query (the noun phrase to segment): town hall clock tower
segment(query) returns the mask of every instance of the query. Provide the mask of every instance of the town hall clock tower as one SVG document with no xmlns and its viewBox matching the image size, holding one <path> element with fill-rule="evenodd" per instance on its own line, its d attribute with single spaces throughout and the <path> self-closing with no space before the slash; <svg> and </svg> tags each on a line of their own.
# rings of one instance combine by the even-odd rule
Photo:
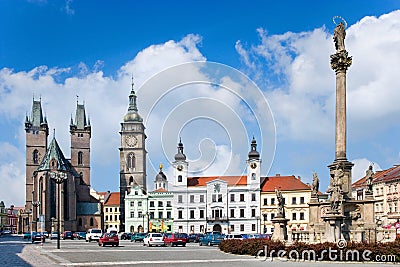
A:
<svg viewBox="0 0 400 267">
<path fill-rule="evenodd" d="M 131 187 L 136 186 L 140 186 L 146 192 L 146 157 L 145 142 L 146 136 L 144 132 L 145 128 L 141 117 L 138 113 L 137 105 L 136 101 L 137 97 L 133 88 L 134 84 L 132 79 L 132 88 L 129 97 L 129 106 L 128 111 L 124 117 L 121 127 L 120 136 L 121 134 L 120 159 L 120 222 L 121 220 L 120 230 L 125 232 L 125 202 L 124 204 L 125 194 L 130 192 Z"/>
</svg>

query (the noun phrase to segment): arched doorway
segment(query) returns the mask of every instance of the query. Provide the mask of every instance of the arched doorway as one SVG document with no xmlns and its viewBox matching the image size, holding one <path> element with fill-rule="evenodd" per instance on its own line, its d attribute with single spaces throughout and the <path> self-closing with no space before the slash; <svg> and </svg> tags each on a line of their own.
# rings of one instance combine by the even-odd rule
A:
<svg viewBox="0 0 400 267">
<path fill-rule="evenodd" d="M 213 232 L 221 232 L 222 234 L 222 228 L 220 224 L 215 224 L 213 227 Z"/>
<path fill-rule="evenodd" d="M 139 234 L 140 233 L 144 232 L 144 230 L 141 224 L 140 226 L 139 224 L 138 229 Z"/>
</svg>

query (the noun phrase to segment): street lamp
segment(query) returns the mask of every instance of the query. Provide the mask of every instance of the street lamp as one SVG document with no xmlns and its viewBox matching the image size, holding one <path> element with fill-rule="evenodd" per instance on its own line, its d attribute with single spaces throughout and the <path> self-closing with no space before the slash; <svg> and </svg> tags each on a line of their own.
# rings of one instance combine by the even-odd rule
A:
<svg viewBox="0 0 400 267">
<path fill-rule="evenodd" d="M 32 210 L 30 209 L 31 210 L 27 210 L 26 209 L 25 214 L 27 214 L 27 222 L 28 232 L 30 232 L 31 239 L 33 240 L 32 237 L 32 227 L 31 229 L 29 219 L 31 212 L 32 214 Z"/>
<path fill-rule="evenodd" d="M 36 208 L 36 218 L 37 216 L 36 221 L 36 231 L 38 231 L 37 223 L 38 215 L 37 207 L 40 206 L 41 202 L 40 204 L 40 201 L 33 201 L 32 204 L 32 206 Z M 32 212 L 32 224 L 33 222 L 33 216 L 34 216 Z"/>
<path fill-rule="evenodd" d="M 58 231 L 57 240 L 57 249 L 60 249 L 60 245 L 61 219 L 61 192 L 60 185 L 64 183 L 64 182 L 67 178 L 67 174 L 62 172 L 57 172 L 59 173 L 54 172 L 50 172 L 50 178 L 54 180 L 58 186 L 58 196 L 59 194 L 58 201 L 58 218 L 57 233 Z"/>
</svg>

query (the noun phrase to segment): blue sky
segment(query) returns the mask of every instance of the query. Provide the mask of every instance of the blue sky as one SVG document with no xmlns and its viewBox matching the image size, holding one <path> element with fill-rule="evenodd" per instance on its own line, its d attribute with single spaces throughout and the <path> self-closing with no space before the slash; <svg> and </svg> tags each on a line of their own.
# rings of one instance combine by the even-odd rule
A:
<svg viewBox="0 0 400 267">
<path fill-rule="evenodd" d="M 334 160 L 334 73 L 329 67 L 329 55 L 334 52 L 332 37 L 334 26 L 332 17 L 338 15 L 344 17 L 348 24 L 346 47 L 354 61 L 348 72 L 348 158 L 356 163 L 357 168 L 353 176 L 362 176 L 369 162 L 375 162 L 376 169 L 387 168 L 400 162 L 400 145 L 398 139 L 400 109 L 397 101 L 397 75 L 400 44 L 399 1 L 202 1 L 185 3 L 180 1 L 0 1 L 0 128 L 0 199 L 20 206 L 24 204 L 24 191 L 16 187 L 24 185 L 24 132 L 23 123 L 26 112 L 30 112 L 33 94 L 42 96 L 44 108 L 51 128 L 56 128 L 57 138 L 65 154 L 69 157 L 69 118 L 75 111 L 76 94 L 85 103 L 93 125 L 92 153 L 92 186 L 99 191 L 117 191 L 119 180 L 119 124 L 127 109 L 131 74 L 135 76 L 139 98 L 139 109 L 146 113 L 146 92 L 139 89 L 151 76 L 168 67 L 184 62 L 203 60 L 225 64 L 241 71 L 256 83 L 268 102 L 276 124 L 276 148 L 272 165 L 266 163 L 262 171 L 262 175 L 300 175 L 304 181 L 310 182 L 314 170 L 320 175 L 322 191 L 328 184 L 328 165 Z M 190 139 L 212 141 L 203 143 L 205 151 L 211 146 L 221 158 L 233 151 L 233 160 L 241 168 L 232 168 L 231 172 L 239 172 L 244 165 L 249 140 L 243 140 L 240 149 L 229 147 L 222 132 L 217 137 L 196 135 L 199 129 L 221 129 L 214 125 L 205 126 L 200 123 L 182 130 L 183 141 L 187 140 L 187 155 L 195 159 L 199 152 Z M 150 141 L 156 136 L 167 108 L 150 121 L 146 132 Z M 163 162 L 167 173 L 170 173 L 168 159 L 159 155 L 166 153 L 149 144 L 149 154 L 154 165 Z M 200 91 L 187 93 L 184 88 L 176 94 L 186 100 L 201 96 Z M 243 119 L 247 128 L 247 135 L 255 134 L 258 139 L 262 138 L 247 119 Z M 241 109 L 243 104 L 222 94 L 221 99 Z M 178 136 L 165 134 L 170 147 L 174 150 Z M 204 174 L 215 174 L 225 162 L 216 160 L 214 168 Z M 149 167 L 148 183 L 152 183 L 155 171 Z M 4 189 L 12 182 L 16 189 Z M 255 109 L 260 115 L 264 111 Z"/>
</svg>

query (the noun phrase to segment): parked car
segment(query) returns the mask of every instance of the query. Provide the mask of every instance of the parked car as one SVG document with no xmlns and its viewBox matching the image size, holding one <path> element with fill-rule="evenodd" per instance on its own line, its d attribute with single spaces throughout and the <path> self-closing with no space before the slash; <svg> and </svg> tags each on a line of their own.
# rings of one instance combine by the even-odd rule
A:
<svg viewBox="0 0 400 267">
<path fill-rule="evenodd" d="M 75 239 L 76 237 L 78 240 L 85 239 L 86 237 L 86 232 L 76 232 L 73 234 Z"/>
<path fill-rule="evenodd" d="M 5 230 L 1 231 L 2 236 L 3 235 L 7 235 L 11 234 L 11 231 L 9 230 Z"/>
<path fill-rule="evenodd" d="M 53 231 L 52 233 L 51 231 L 50 238 L 51 240 L 59 238 L 58 237 L 58 232 L 57 231 Z"/>
<path fill-rule="evenodd" d="M 103 246 L 104 247 L 106 245 L 119 246 L 119 239 L 117 234 L 113 233 L 104 233 L 99 239 L 99 243 L 98 241 L 99 246 Z"/>
<path fill-rule="evenodd" d="M 103 234 L 101 229 L 91 228 L 93 229 L 89 229 L 86 235 L 86 239 L 85 237 L 86 242 L 92 242 L 90 241 L 94 240 L 98 241 L 102 235 Z"/>
<path fill-rule="evenodd" d="M 26 232 L 23 234 L 23 238 L 26 239 L 30 239 L 31 237 L 31 232 Z"/>
<path fill-rule="evenodd" d="M 138 242 L 143 242 L 144 239 L 146 235 L 146 233 L 135 233 L 133 234 L 132 234 L 131 238 L 131 242 L 135 241 L 134 242 L 140 241 Z"/>
<path fill-rule="evenodd" d="M 164 244 L 167 246 L 177 246 L 179 245 L 186 246 L 186 235 L 185 235 L 181 233 L 169 233 L 164 235 Z"/>
<path fill-rule="evenodd" d="M 125 233 L 121 234 L 121 240 L 131 240 L 132 234 L 133 233 Z"/>
<path fill-rule="evenodd" d="M 202 238 L 201 239 L 199 243 L 200 246 L 205 245 L 211 246 L 215 245 L 219 245 L 224 238 L 224 236 L 220 234 L 216 234 L 211 233 L 207 234 Z"/>
<path fill-rule="evenodd" d="M 36 241 L 45 242 L 46 237 L 42 234 L 44 233 L 36 232 L 32 232 L 32 239 L 31 237 L 32 243 Z"/>
<path fill-rule="evenodd" d="M 49 238 L 49 233 L 47 231 L 43 231 L 42 234 L 47 238 Z"/>
<path fill-rule="evenodd" d="M 243 236 L 240 234 L 229 234 L 225 236 L 224 239 L 224 240 L 235 239 L 239 240 L 243 240 Z"/>
<path fill-rule="evenodd" d="M 159 233 L 148 233 L 143 240 L 144 244 L 142 245 L 146 246 L 147 245 L 149 247 L 154 245 L 157 246 L 164 246 L 163 234 Z"/>
<path fill-rule="evenodd" d="M 201 234 L 197 233 L 198 234 L 190 234 L 188 240 L 188 242 L 193 242 L 198 243 L 200 238 L 201 238 L 205 235 Z"/>
<path fill-rule="evenodd" d="M 189 243 L 189 235 L 186 233 L 182 233 L 180 234 L 184 235 L 185 238 L 187 243 Z"/>
<path fill-rule="evenodd" d="M 61 236 L 63 240 L 68 239 L 69 239 L 73 240 L 74 238 L 73 233 L 70 231 L 64 231 Z"/>
</svg>

